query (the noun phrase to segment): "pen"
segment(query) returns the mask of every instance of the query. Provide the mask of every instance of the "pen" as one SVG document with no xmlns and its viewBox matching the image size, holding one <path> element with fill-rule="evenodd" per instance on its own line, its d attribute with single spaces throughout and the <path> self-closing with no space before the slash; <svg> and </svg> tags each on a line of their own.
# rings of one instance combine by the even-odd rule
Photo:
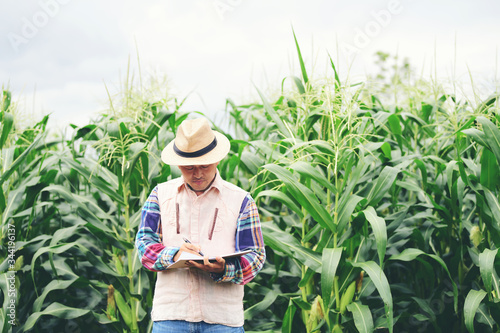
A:
<svg viewBox="0 0 500 333">
<path fill-rule="evenodd" d="M 187 238 L 183 237 L 183 240 L 187 243 L 192 244 Z M 204 254 L 200 251 L 198 251 L 199 254 L 204 257 Z"/>
</svg>

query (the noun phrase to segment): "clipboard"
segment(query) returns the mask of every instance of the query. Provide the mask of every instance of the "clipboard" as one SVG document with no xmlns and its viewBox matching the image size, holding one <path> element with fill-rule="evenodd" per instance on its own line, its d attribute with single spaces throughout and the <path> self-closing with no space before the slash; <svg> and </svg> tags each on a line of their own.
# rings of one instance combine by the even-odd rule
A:
<svg viewBox="0 0 500 333">
<path fill-rule="evenodd" d="M 187 261 L 203 261 L 204 259 L 202 256 L 186 252 L 182 252 L 178 260 L 173 263 L 166 268 L 167 270 L 172 269 L 186 268 L 190 266 L 187 265 Z M 222 255 L 217 256 L 217 257 L 221 257 L 225 259 L 230 258 L 239 257 L 246 254 L 247 254 L 253 251 L 251 249 L 228 254 Z M 216 256 L 209 257 L 210 262 L 211 261 L 215 261 Z"/>
</svg>

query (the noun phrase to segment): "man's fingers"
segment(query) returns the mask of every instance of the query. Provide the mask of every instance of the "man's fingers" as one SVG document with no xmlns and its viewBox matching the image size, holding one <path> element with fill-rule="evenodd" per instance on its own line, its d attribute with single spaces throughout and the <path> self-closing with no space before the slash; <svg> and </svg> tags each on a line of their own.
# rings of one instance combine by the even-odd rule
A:
<svg viewBox="0 0 500 333">
<path fill-rule="evenodd" d="M 183 243 L 180 248 L 180 251 L 188 252 L 194 254 L 199 254 L 201 247 L 196 245 L 187 243 Z"/>
<path fill-rule="evenodd" d="M 185 243 L 180 247 L 186 250 L 187 251 L 196 251 L 196 246 L 192 244 L 186 243 Z"/>
<path fill-rule="evenodd" d="M 225 264 L 225 259 L 224 259 L 221 257 L 216 257 L 216 261 L 220 263 Z"/>
<path fill-rule="evenodd" d="M 224 259 L 220 257 L 216 257 L 216 261 L 211 263 L 206 255 L 203 259 L 203 263 L 194 261 L 190 261 L 188 262 L 188 266 L 200 269 L 201 270 L 208 272 L 222 273 L 224 271 L 225 267 L 225 261 Z"/>
</svg>

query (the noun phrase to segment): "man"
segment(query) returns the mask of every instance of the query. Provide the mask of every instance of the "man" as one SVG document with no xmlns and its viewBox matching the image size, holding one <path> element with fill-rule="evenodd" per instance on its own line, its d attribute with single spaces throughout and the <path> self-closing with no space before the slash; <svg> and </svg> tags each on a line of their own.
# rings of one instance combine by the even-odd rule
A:
<svg viewBox="0 0 500 333">
<path fill-rule="evenodd" d="M 141 222 L 136 240 L 139 256 L 144 267 L 158 272 L 151 316 L 153 321 L 153 332 L 243 332 L 243 285 L 252 280 L 264 265 L 265 253 L 258 212 L 255 202 L 249 194 L 238 187 L 221 179 L 216 166 L 230 151 L 230 141 L 222 134 L 212 130 L 206 118 L 185 121 L 179 126 L 176 137 L 161 153 L 162 162 L 179 167 L 182 177 L 160 184 L 154 188 L 143 208 Z M 167 266 L 174 263 L 182 252 L 207 255 L 202 262 L 188 261 L 189 268 L 166 270 Z M 224 259 L 219 256 L 249 249 L 252 251 L 240 257 Z M 207 256 L 217 256 L 214 262 L 209 261 Z"/>
</svg>

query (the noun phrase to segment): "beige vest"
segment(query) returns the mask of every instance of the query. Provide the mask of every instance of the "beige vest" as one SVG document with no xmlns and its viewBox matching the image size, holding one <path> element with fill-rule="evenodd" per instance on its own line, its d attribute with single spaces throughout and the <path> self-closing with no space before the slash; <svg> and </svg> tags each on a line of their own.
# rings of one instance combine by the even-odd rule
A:
<svg viewBox="0 0 500 333">
<path fill-rule="evenodd" d="M 235 252 L 235 237 L 238 217 L 242 202 L 246 196 L 246 192 L 234 185 L 222 180 L 218 173 L 211 189 L 199 196 L 183 186 L 183 179 L 179 178 L 158 185 L 158 197 L 160 208 L 163 239 L 164 246 L 180 246 L 183 242 L 183 237 L 188 238 L 192 243 L 200 245 L 203 253 L 209 256 L 215 256 Z M 209 273 L 193 268 L 185 268 L 158 272 L 151 316 L 153 321 L 170 320 L 183 320 L 193 322 L 201 321 L 232 326 L 242 326 L 244 322 L 243 307 L 243 286 L 228 282 L 222 283 L 215 283 Z"/>
</svg>

